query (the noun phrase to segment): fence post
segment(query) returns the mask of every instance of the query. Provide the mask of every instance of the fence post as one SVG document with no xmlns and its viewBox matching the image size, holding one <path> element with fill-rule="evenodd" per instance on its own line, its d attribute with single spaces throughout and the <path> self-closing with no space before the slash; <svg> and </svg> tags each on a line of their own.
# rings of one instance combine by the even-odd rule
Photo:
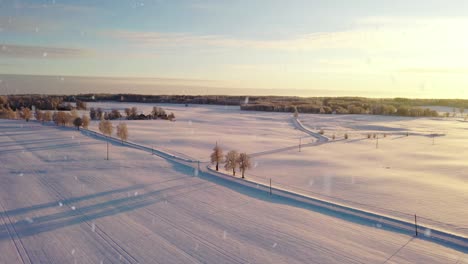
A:
<svg viewBox="0 0 468 264">
<path fill-rule="evenodd" d="M 417 219 L 417 215 L 416 214 L 414 215 L 415 219 L 415 235 L 418 236 L 418 230 Z"/>
<path fill-rule="evenodd" d="M 272 181 L 270 177 L 269 193 L 271 197 L 272 194 Z"/>
</svg>

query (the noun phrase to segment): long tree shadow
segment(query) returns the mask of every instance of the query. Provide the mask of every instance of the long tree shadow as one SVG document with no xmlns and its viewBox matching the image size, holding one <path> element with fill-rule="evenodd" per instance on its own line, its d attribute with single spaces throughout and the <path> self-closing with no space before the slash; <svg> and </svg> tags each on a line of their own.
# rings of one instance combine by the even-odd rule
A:
<svg viewBox="0 0 468 264">
<path fill-rule="evenodd" d="M 206 182 L 189 185 L 183 183 L 175 186 L 152 191 L 144 194 L 110 200 L 100 203 L 77 208 L 73 207 L 69 210 L 44 216 L 37 217 L 32 219 L 17 222 L 12 224 L 18 236 L 21 237 L 29 236 L 62 228 L 72 225 L 80 224 L 89 221 L 95 220 L 103 217 L 110 216 L 142 208 L 175 196 L 179 196 L 206 188 L 211 186 Z M 0 227 L 0 240 L 10 239 L 10 235 L 5 224 Z M 161 194 L 175 192 L 177 194 L 164 196 Z M 185 192 L 176 192 L 184 189 L 189 189 Z M 194 190 L 193 187 L 199 187 Z"/>
<path fill-rule="evenodd" d="M 50 150 L 57 149 L 61 149 L 68 148 L 66 149 L 88 145 L 97 145 L 100 143 L 92 142 L 88 142 L 80 143 L 82 142 L 79 142 L 75 143 L 71 143 L 61 144 L 50 146 L 35 147 L 27 148 L 19 148 L 7 150 L 3 150 L 0 154 L 1 155 L 3 154 L 20 153 L 24 151 L 33 152 L 37 151 Z"/>
<path fill-rule="evenodd" d="M 37 144 L 47 143 L 61 141 L 69 141 L 70 139 L 70 137 L 59 137 L 57 138 L 49 139 L 45 139 L 25 140 L 12 142 L 8 142 L 0 143 L 0 147 L 20 146 L 24 146 L 28 145 Z"/>
<path fill-rule="evenodd" d="M 6 214 L 10 216 L 14 216 L 23 214 L 43 209 L 55 207 L 59 206 L 59 202 L 64 205 L 66 205 L 88 200 L 105 196 L 114 194 L 127 192 L 135 190 L 140 189 L 146 188 L 157 184 L 161 184 L 182 179 L 187 177 L 177 177 L 179 178 L 174 178 L 167 180 L 162 181 L 158 181 L 146 184 L 137 184 L 123 188 L 116 189 L 77 197 L 68 198 L 63 200 L 46 203 L 26 207 L 3 211 L 0 214 Z"/>
</svg>

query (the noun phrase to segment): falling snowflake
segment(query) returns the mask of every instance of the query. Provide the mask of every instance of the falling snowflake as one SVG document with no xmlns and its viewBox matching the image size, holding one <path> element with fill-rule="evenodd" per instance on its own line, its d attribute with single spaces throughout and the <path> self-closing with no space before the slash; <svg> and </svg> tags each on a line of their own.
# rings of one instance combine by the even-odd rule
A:
<svg viewBox="0 0 468 264">
<path fill-rule="evenodd" d="M 60 202 L 58 203 L 59 207 L 62 207 L 64 205 L 62 204 L 64 203 Z"/>
<path fill-rule="evenodd" d="M 426 229 L 424 232 L 424 235 L 427 237 L 431 237 L 431 235 L 432 231 L 430 229 Z"/>
<path fill-rule="evenodd" d="M 71 208 L 73 211 L 77 209 L 76 208 L 75 206 L 71 206 Z"/>
</svg>

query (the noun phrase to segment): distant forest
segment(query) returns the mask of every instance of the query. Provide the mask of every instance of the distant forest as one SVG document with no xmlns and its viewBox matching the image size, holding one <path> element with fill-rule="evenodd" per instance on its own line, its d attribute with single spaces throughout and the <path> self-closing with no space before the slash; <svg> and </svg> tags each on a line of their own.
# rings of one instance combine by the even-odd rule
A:
<svg viewBox="0 0 468 264">
<path fill-rule="evenodd" d="M 441 106 L 453 108 L 453 113 L 458 112 L 462 114 L 468 107 L 468 100 L 456 99 L 418 99 L 396 98 L 381 98 L 383 99 L 356 97 L 307 97 L 265 96 L 219 96 L 163 95 L 110 94 L 81 94 L 68 96 L 40 95 L 22 95 L 0 96 L 0 109 L 11 109 L 32 108 L 32 106 L 41 110 L 57 110 L 86 109 L 86 102 L 112 101 L 119 102 L 164 103 L 184 104 L 188 106 L 194 104 L 228 105 L 239 106 L 242 110 L 255 111 L 286 112 L 329 114 L 363 114 L 409 116 L 417 117 L 424 116 L 436 117 L 439 113 L 426 107 L 431 106 Z M 77 106 L 71 106 L 73 102 Z"/>
</svg>

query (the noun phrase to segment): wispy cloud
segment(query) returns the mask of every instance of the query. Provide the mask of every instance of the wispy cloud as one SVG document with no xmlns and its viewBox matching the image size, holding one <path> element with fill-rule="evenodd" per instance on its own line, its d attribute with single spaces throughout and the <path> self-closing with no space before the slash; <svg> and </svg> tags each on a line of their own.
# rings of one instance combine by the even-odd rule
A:
<svg viewBox="0 0 468 264">
<path fill-rule="evenodd" d="M 85 56 L 90 55 L 91 52 L 83 49 L 56 47 L 29 46 L 26 45 L 0 44 L 0 57 L 17 58 L 48 58 L 52 59 L 67 58 L 79 58 Z"/>
<path fill-rule="evenodd" d="M 468 74 L 468 68 L 408 68 L 406 69 L 402 69 L 397 72 L 401 73 L 422 74 L 461 74 L 463 75 Z"/>
<path fill-rule="evenodd" d="M 48 21 L 46 18 L 36 19 L 38 18 L 15 16 L 16 17 L 6 16 L 0 16 L 0 34 L 2 31 L 7 32 L 33 32 L 46 31 L 57 30 L 61 28 L 61 25 L 58 23 L 53 23 L 52 21 Z"/>
<path fill-rule="evenodd" d="M 51 11 L 57 11 L 80 12 L 87 12 L 96 10 L 96 7 L 82 5 L 70 4 L 57 3 L 54 1 L 49 3 L 45 3 L 27 2 L 14 1 L 9 7 L 9 8 L 20 9 L 28 9 L 37 10 L 39 9 Z"/>
<path fill-rule="evenodd" d="M 348 30 L 333 32 L 318 32 L 293 36 L 276 40 L 246 39 L 223 35 L 198 35 L 186 33 L 145 32 L 131 31 L 115 31 L 106 33 L 106 35 L 125 40 L 137 45 L 141 45 L 157 47 L 196 47 L 200 46 L 211 47 L 262 49 L 286 50 L 293 51 L 335 49 L 361 50 L 368 52 L 408 52 L 435 51 L 447 49 L 465 50 L 468 43 L 466 35 L 468 26 L 468 19 L 426 19 L 406 18 L 408 19 L 378 17 L 357 20 L 353 28 Z"/>
<path fill-rule="evenodd" d="M 311 49 L 330 48 L 330 43 L 336 39 L 336 34 L 326 33 L 317 33 L 299 36 L 295 38 L 275 40 L 264 40 L 240 39 L 222 35 L 196 35 L 188 33 L 173 33 L 151 32 L 117 31 L 105 33 L 106 35 L 117 38 L 126 40 L 138 45 L 149 45 L 165 47 L 182 47 L 205 46 L 217 47 L 238 48 L 271 49 L 293 50 L 296 49 Z"/>
</svg>

